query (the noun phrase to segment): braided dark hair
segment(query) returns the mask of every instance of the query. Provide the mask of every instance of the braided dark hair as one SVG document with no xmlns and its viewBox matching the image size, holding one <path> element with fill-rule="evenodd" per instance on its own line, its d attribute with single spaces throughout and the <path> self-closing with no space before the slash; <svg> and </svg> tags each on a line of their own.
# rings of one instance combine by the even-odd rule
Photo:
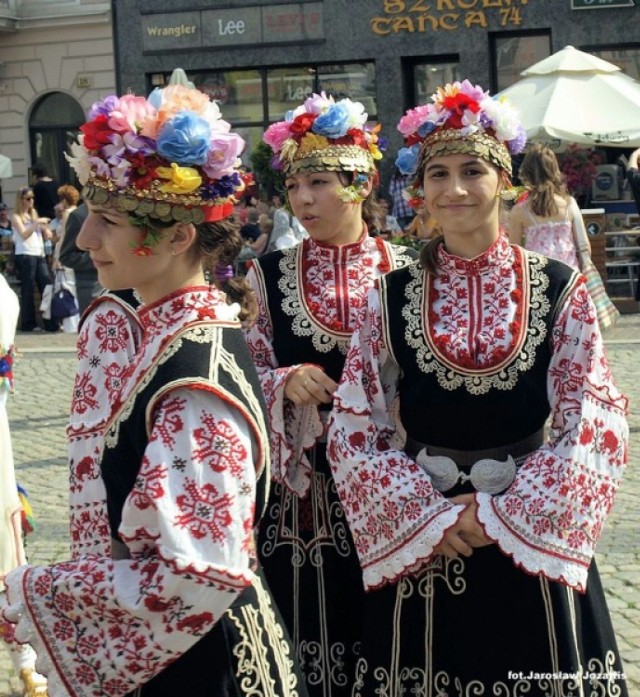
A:
<svg viewBox="0 0 640 697">
<path fill-rule="evenodd" d="M 241 226 L 234 215 L 221 221 L 208 223 L 203 223 L 196 225 L 197 234 L 195 248 L 195 252 L 203 261 L 204 270 L 208 279 L 226 293 L 230 301 L 239 303 L 241 309 L 239 317 L 244 324 L 251 324 L 257 316 L 258 308 L 254 292 L 243 276 L 235 276 L 234 271 L 235 260 L 243 246 L 243 242 L 239 232 Z M 228 269 L 229 273 L 220 273 L 220 269 Z"/>
</svg>

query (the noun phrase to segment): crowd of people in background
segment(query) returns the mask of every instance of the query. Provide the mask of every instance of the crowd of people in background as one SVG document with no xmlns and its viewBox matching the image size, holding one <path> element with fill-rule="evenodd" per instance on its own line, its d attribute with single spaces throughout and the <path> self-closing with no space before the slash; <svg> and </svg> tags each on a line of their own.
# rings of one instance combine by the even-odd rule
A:
<svg viewBox="0 0 640 697">
<path fill-rule="evenodd" d="M 71 184 L 60 184 L 49 176 L 44 166 L 38 165 L 32 169 L 32 185 L 20 188 L 14 209 L 0 201 L 0 271 L 20 289 L 21 303 L 20 331 L 60 331 L 61 323 L 47 320 L 38 321 L 36 302 L 57 271 L 63 273 L 65 281 L 73 288 L 81 314 L 101 291 L 96 271 L 88 256 L 77 248 L 75 240 L 88 212 L 77 187 Z M 250 184 L 235 207 L 235 213 L 240 224 L 243 246 L 235 262 L 234 271 L 245 275 L 248 262 L 272 251 L 293 246 L 308 237 L 305 228 L 284 204 L 284 191 L 263 192 L 250 176 Z M 502 223 L 511 241 L 567 262 L 567 247 L 573 249 L 573 266 L 579 268 L 576 245 L 570 224 L 568 234 L 554 234 L 563 224 L 561 211 L 556 223 L 549 216 L 554 206 L 548 203 L 543 225 L 537 224 L 536 243 L 526 240 L 525 229 L 531 237 L 533 220 L 522 218 L 528 209 L 524 199 L 536 188 L 523 172 L 531 167 L 532 157 L 539 159 L 544 151 L 548 168 L 553 169 L 555 197 L 561 196 L 560 208 L 573 220 L 579 218 L 578 205 L 566 206 L 568 191 L 554 152 L 537 144 L 526 158 L 514 158 L 517 168 L 513 182 L 526 192 L 518 200 L 507 204 L 503 211 Z M 411 178 L 395 167 L 387 186 L 377 185 L 372 195 L 377 204 L 365 216 L 370 235 L 418 249 L 439 234 L 438 223 L 420 206 L 416 206 L 411 194 Z M 640 186 L 637 173 L 639 149 L 630 155 L 627 178 L 640 212 Z"/>
</svg>

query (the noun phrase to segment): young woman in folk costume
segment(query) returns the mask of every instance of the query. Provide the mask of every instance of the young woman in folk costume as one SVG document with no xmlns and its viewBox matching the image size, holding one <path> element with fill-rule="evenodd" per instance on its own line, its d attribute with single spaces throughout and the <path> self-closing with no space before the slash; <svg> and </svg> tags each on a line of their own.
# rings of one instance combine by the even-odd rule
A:
<svg viewBox="0 0 640 697">
<path fill-rule="evenodd" d="M 256 564 L 255 530 L 268 494 L 268 439 L 259 383 L 241 331 L 241 322 L 247 315 L 248 289 L 231 278 L 225 285 L 229 296 L 207 281 L 212 265 L 228 265 L 241 246 L 237 224 L 231 220 L 235 193 L 243 188 L 235 168 L 244 142 L 234 134 L 205 94 L 174 84 L 145 98 L 132 96 L 109 97 L 95 105 L 71 160 L 83 184 L 90 212 L 76 243 L 91 255 L 103 286 L 112 290 L 134 288 L 143 302 L 137 312 L 144 336 L 115 396 L 97 457 L 106 497 L 110 551 L 101 551 L 87 536 L 88 555 L 80 543 L 75 560 L 46 567 L 23 566 L 8 577 L 9 605 L 4 616 L 17 623 L 16 636 L 37 646 L 52 696 L 130 695 L 180 697 L 187 695 L 305 695 L 294 669 L 293 653 Z M 97 476 L 97 465 L 91 462 L 88 476 Z M 242 304 L 228 302 L 231 292 Z"/>
<path fill-rule="evenodd" d="M 326 459 L 325 426 L 359 310 L 368 288 L 385 272 L 409 262 L 415 253 L 371 237 L 363 220 L 363 207 L 371 206 L 370 197 L 376 175 L 375 160 L 381 156 L 377 146 L 377 128 L 368 130 L 363 106 L 346 98 L 336 102 L 323 94 L 310 97 L 283 121 L 271 125 L 263 138 L 275 151 L 274 165 L 282 169 L 290 208 L 310 236 L 292 248 L 273 252 L 253 262 L 247 277 L 258 296 L 259 318 L 246 335 L 258 371 L 269 411 L 274 485 L 259 537 L 259 555 L 271 588 L 288 627 L 310 692 L 325 697 L 350 694 L 360 635 L 363 588 L 356 555 Z"/>
<path fill-rule="evenodd" d="M 593 555 L 627 460 L 627 401 L 612 381 L 593 304 L 581 274 L 562 263 L 511 245 L 498 223 L 500 196 L 510 180 L 511 156 L 522 148 L 525 138 L 514 109 L 466 81 L 439 88 L 430 104 L 411 109 L 398 124 L 410 147 L 403 151 L 424 190 L 426 211 L 437 220 L 443 234 L 426 245 L 418 263 L 386 275 L 368 296 L 335 399 L 329 455 L 335 480 L 360 558 L 367 594 L 363 640 L 353 695 L 506 695 L 564 696 L 593 694 L 626 695 L 619 655 Z M 545 441 L 542 428 L 550 415 L 550 433 Z"/>
</svg>

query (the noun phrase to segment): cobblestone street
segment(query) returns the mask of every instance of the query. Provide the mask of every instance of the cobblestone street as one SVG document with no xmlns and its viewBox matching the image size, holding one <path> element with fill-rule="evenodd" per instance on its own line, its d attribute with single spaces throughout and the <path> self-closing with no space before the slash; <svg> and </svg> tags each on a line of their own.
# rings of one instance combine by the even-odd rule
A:
<svg viewBox="0 0 640 697">
<path fill-rule="evenodd" d="M 9 412 L 18 481 L 27 489 L 37 519 L 37 531 L 29 537 L 27 552 L 31 562 L 39 564 L 63 560 L 68 557 L 67 470 L 65 430 L 72 386 L 75 357 L 73 349 L 75 335 L 18 335 L 17 344 L 23 355 L 16 367 L 16 394 L 9 400 Z M 609 358 L 618 384 L 631 401 L 631 458 L 623 484 L 599 545 L 597 558 L 612 613 L 632 697 L 640 694 L 640 505 L 640 412 L 640 383 L 638 379 L 640 358 L 640 315 L 625 315 L 606 338 Z M 0 697 L 20 697 L 19 681 L 13 673 L 6 645 L 0 646 Z"/>
</svg>

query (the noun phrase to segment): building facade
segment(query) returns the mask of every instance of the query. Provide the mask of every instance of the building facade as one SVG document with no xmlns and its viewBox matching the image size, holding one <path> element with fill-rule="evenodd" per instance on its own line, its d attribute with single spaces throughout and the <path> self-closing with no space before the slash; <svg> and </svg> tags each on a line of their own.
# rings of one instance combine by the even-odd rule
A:
<svg viewBox="0 0 640 697">
<path fill-rule="evenodd" d="M 313 92 L 322 91 L 363 101 L 371 118 L 380 121 L 390 146 L 383 167 L 383 179 L 390 177 L 394 152 L 403 144 L 394 126 L 406 108 L 427 100 L 436 86 L 450 80 L 467 78 L 496 92 L 516 82 L 522 69 L 568 45 L 592 52 L 620 66 L 628 75 L 640 80 L 640 0 L 305 0 L 298 2 L 275 0 L 111 0 L 0 0 L 0 155 L 10 159 L 13 175 L 0 179 L 2 197 L 12 206 L 14 190 L 28 182 L 30 167 L 42 161 L 58 181 L 74 181 L 63 154 L 92 102 L 106 94 L 131 90 L 141 95 L 165 83 L 174 67 L 184 67 L 190 79 L 219 102 L 223 114 L 248 140 L 247 154 L 259 140 L 265 127 Z"/>
<path fill-rule="evenodd" d="M 371 118 L 380 120 L 391 153 L 403 145 L 394 127 L 405 108 L 426 101 L 436 86 L 450 80 L 466 78 L 498 92 L 518 80 L 520 71 L 569 44 L 615 63 L 636 79 L 640 78 L 640 7 L 632 0 L 307 0 L 300 2 L 241 0 L 213 3 L 208 0 L 188 0 L 180 10 L 174 0 L 130 0 L 114 3 L 114 27 L 118 60 L 116 69 L 119 88 L 142 93 L 165 82 L 174 67 L 184 67 L 190 79 L 220 102 L 222 113 L 247 138 L 250 150 L 267 126 L 314 91 L 325 90 L 337 96 L 348 96 L 364 103 Z M 393 158 L 389 156 L 382 174 L 389 176 Z"/>
<path fill-rule="evenodd" d="M 94 0 L 0 0 L 0 152 L 4 166 L 0 167 L 0 193 L 2 199 L 12 208 L 18 187 L 30 184 L 30 168 L 37 164 L 43 164 L 51 176 L 61 183 L 74 182 L 74 176 L 63 156 L 68 144 L 76 135 L 88 107 L 101 96 L 115 91 L 115 77 L 111 11 L 111 3 Z"/>
</svg>

